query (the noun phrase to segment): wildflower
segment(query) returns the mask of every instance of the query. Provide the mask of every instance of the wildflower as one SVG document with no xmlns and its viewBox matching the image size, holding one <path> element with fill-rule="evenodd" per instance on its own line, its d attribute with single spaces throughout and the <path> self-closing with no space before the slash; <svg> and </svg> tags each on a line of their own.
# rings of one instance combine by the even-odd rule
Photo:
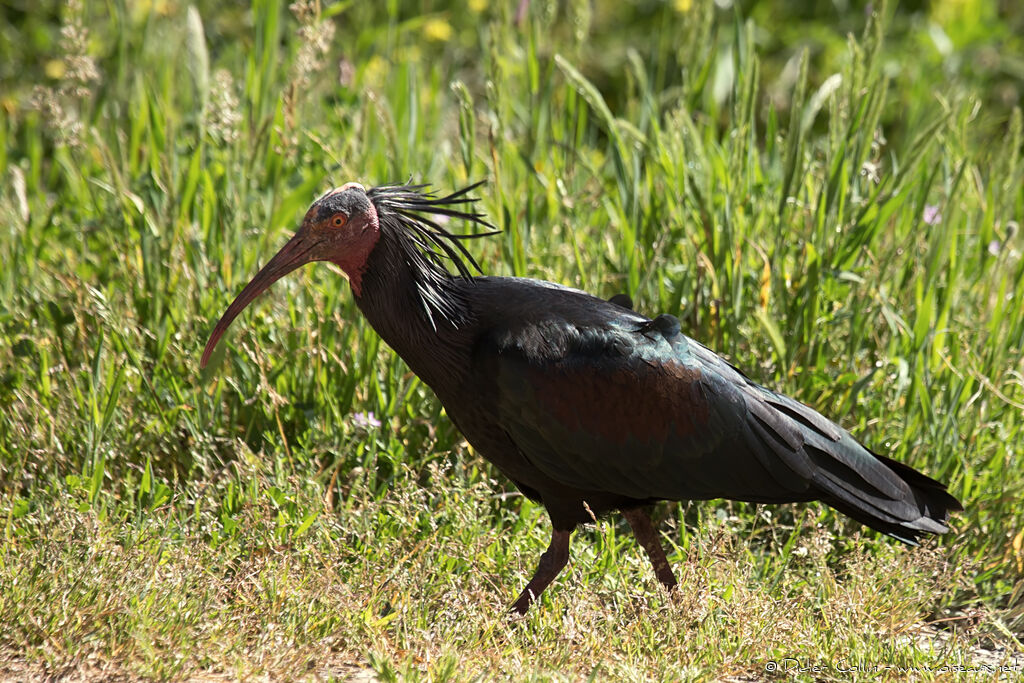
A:
<svg viewBox="0 0 1024 683">
<path fill-rule="evenodd" d="M 448 41 L 451 37 L 453 32 L 451 25 L 446 20 L 434 17 L 429 19 L 424 23 L 422 28 L 423 34 L 426 39 L 431 41 L 442 42 Z"/>
<path fill-rule="evenodd" d="M 926 205 L 924 208 L 922 218 L 927 225 L 936 225 L 943 219 L 938 206 L 934 205 Z"/>
<path fill-rule="evenodd" d="M 381 421 L 376 418 L 374 412 L 358 412 L 352 415 L 351 422 L 352 426 L 360 430 L 368 430 L 372 428 L 377 428 L 381 426 Z"/>
<path fill-rule="evenodd" d="M 379 55 L 373 54 L 369 59 L 364 66 L 363 73 L 363 82 L 372 83 L 378 83 L 383 81 L 388 75 L 390 68 L 389 63 Z"/>
</svg>

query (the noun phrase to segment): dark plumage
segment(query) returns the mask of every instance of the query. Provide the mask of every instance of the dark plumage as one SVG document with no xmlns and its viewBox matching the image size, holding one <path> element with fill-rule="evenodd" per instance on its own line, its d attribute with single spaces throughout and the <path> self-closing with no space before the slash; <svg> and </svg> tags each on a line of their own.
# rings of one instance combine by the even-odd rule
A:
<svg viewBox="0 0 1024 683">
<path fill-rule="evenodd" d="M 676 582 L 643 506 L 655 501 L 724 498 L 769 504 L 820 500 L 864 524 L 913 545 L 922 534 L 947 532 L 948 512 L 962 508 L 941 483 L 863 447 L 849 433 L 805 405 L 756 384 L 711 350 L 681 333 L 678 319 L 666 314 L 650 319 L 633 312 L 630 297 L 620 294 L 607 301 L 567 287 L 531 279 L 471 276 L 470 266 L 480 270 L 461 242 L 476 235 L 454 235 L 441 226 L 438 217 L 462 219 L 492 229 L 481 214 L 459 210 L 475 185 L 439 199 L 420 186 L 394 185 L 366 190 L 351 183 L 324 195 L 311 207 L 299 231 L 238 296 L 217 325 L 202 356 L 204 366 L 218 340 L 238 313 L 274 280 L 314 259 L 335 261 L 348 275 L 359 307 L 374 328 L 436 394 L 468 441 L 531 498 L 544 503 L 553 524 L 553 538 L 534 576 L 513 607 L 523 613 L 567 562 L 570 531 L 593 515 L 621 509 L 650 557 L 658 579 L 670 589 Z"/>
</svg>

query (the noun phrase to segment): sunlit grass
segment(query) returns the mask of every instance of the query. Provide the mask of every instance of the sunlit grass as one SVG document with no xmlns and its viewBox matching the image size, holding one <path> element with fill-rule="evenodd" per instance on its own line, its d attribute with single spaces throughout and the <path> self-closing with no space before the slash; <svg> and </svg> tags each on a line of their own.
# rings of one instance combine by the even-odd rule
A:
<svg viewBox="0 0 1024 683">
<path fill-rule="evenodd" d="M 168 678 L 208 671 L 289 677 L 373 668 L 378 674 L 446 680 L 477 672 L 518 677 L 529 674 L 626 678 L 652 675 L 669 680 L 711 670 L 738 675 L 763 674 L 770 661 L 794 658 L 807 663 L 879 661 L 901 666 L 937 666 L 950 661 L 972 661 L 968 638 L 928 651 L 917 647 L 922 615 L 967 586 L 969 570 L 951 564 L 940 549 L 909 554 L 886 544 L 879 549 L 833 544 L 825 530 L 804 534 L 796 553 L 750 553 L 747 532 L 718 523 L 709 524 L 672 558 L 684 589 L 671 598 L 656 584 L 626 527 L 605 523 L 577 535 L 571 567 L 526 619 L 505 617 L 510 587 L 524 582 L 545 536 L 543 510 L 527 505 L 519 519 L 490 505 L 491 487 L 484 482 L 466 487 L 467 472 L 449 472 L 431 488 L 418 486 L 414 472 L 403 472 L 386 498 L 347 504 L 339 515 L 327 515 L 304 531 L 281 534 L 279 495 L 307 510 L 322 508 L 314 486 L 295 481 L 277 486 L 257 464 L 254 469 L 236 468 L 231 480 L 246 484 L 254 500 L 235 514 L 235 533 L 215 545 L 201 532 L 222 524 L 216 512 L 225 492 L 201 494 L 186 511 L 173 502 L 136 520 L 113 522 L 90 506 L 80 510 L 73 499 L 56 499 L 57 510 L 38 513 L 19 526 L 18 559 L 0 568 L 5 589 L 0 605 L 6 623 L 17 624 L 22 656 L 55 672 L 89 661 L 105 662 L 115 670 Z"/>
<path fill-rule="evenodd" d="M 476 3 L 467 11 L 405 12 L 398 20 L 370 3 L 341 3 L 292 15 L 282 2 L 260 0 L 248 12 L 216 6 L 117 9 L 113 17 L 69 14 L 60 78 L 0 111 L 0 432 L 0 670 L 155 676 L 338 676 L 371 669 L 383 678 L 539 677 L 643 679 L 770 675 L 767 662 L 789 657 L 834 668 L 806 677 L 840 677 L 838 661 L 925 667 L 979 661 L 979 647 L 1019 647 L 1024 485 L 1017 457 L 1022 436 L 1024 318 L 1020 218 L 1024 213 L 1021 111 L 992 127 L 982 94 L 893 73 L 885 26 L 871 21 L 822 75 L 820 58 L 795 52 L 781 108 L 779 64 L 760 59 L 756 27 L 702 2 L 667 4 L 652 25 L 604 34 L 584 2 L 553 12 L 538 2 L 518 24 L 513 3 Z M 466 447 L 434 398 L 361 320 L 342 277 L 320 265 L 279 282 L 235 326 L 204 374 L 197 361 L 212 323 L 235 293 L 285 239 L 318 192 L 349 180 L 378 184 L 410 177 L 447 190 L 484 177 L 480 206 L 504 234 L 472 245 L 486 272 L 547 278 L 607 296 L 628 291 L 642 313 L 678 313 L 686 330 L 762 381 L 820 409 L 878 449 L 944 480 L 967 507 L 949 535 L 908 552 L 818 506 L 767 508 L 716 501 L 658 508 L 681 590 L 672 598 L 661 592 L 627 529 L 612 518 L 574 535 L 571 566 L 524 620 L 509 620 L 503 610 L 527 579 L 547 541 L 547 518 Z M 620 58 L 613 87 L 603 82 L 602 48 Z"/>
</svg>

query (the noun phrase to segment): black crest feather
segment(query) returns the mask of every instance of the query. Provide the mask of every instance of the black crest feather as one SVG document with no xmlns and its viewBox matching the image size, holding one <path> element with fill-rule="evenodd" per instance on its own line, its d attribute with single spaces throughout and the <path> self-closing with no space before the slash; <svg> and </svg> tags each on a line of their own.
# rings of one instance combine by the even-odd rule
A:
<svg viewBox="0 0 1024 683">
<path fill-rule="evenodd" d="M 406 261 L 412 266 L 420 305 L 427 321 L 436 330 L 440 320 L 458 328 L 465 322 L 466 314 L 463 301 L 458 289 L 451 286 L 455 277 L 473 282 L 472 268 L 482 273 L 480 266 L 461 241 L 500 233 L 485 219 L 484 214 L 458 207 L 479 201 L 468 194 L 484 183 L 479 182 L 438 198 L 427 185 L 410 183 L 379 186 L 368 191 L 367 195 L 377 211 L 382 230 L 391 234 L 395 245 L 404 252 Z M 456 218 L 489 229 L 475 234 L 459 234 L 448 231 L 437 217 Z M 449 261 L 458 273 L 454 276 L 448 268 Z"/>
<path fill-rule="evenodd" d="M 470 266 L 478 272 L 483 273 L 478 263 L 461 242 L 500 233 L 481 213 L 453 208 L 458 206 L 475 203 L 478 199 L 467 194 L 481 186 L 484 181 L 480 181 L 445 196 L 438 197 L 429 190 L 429 185 L 408 183 L 378 186 L 368 190 L 367 195 L 373 203 L 382 222 L 388 221 L 404 229 L 431 264 L 447 274 L 446 262 L 451 262 L 462 277 L 472 278 Z M 459 219 L 488 228 L 487 232 L 460 234 L 450 232 L 430 216 L 440 216 Z"/>
</svg>

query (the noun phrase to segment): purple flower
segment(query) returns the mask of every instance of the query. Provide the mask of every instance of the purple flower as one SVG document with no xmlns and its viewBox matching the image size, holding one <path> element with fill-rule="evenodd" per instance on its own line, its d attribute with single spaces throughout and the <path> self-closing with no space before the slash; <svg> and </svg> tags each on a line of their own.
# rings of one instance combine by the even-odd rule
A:
<svg viewBox="0 0 1024 683">
<path fill-rule="evenodd" d="M 354 428 L 366 430 L 372 428 L 376 428 L 381 426 L 381 421 L 376 418 L 374 412 L 359 412 L 352 415 L 351 422 Z"/>
<path fill-rule="evenodd" d="M 933 226 L 937 224 L 942 220 L 942 216 L 937 205 L 925 205 L 922 218 L 925 223 Z"/>
</svg>

